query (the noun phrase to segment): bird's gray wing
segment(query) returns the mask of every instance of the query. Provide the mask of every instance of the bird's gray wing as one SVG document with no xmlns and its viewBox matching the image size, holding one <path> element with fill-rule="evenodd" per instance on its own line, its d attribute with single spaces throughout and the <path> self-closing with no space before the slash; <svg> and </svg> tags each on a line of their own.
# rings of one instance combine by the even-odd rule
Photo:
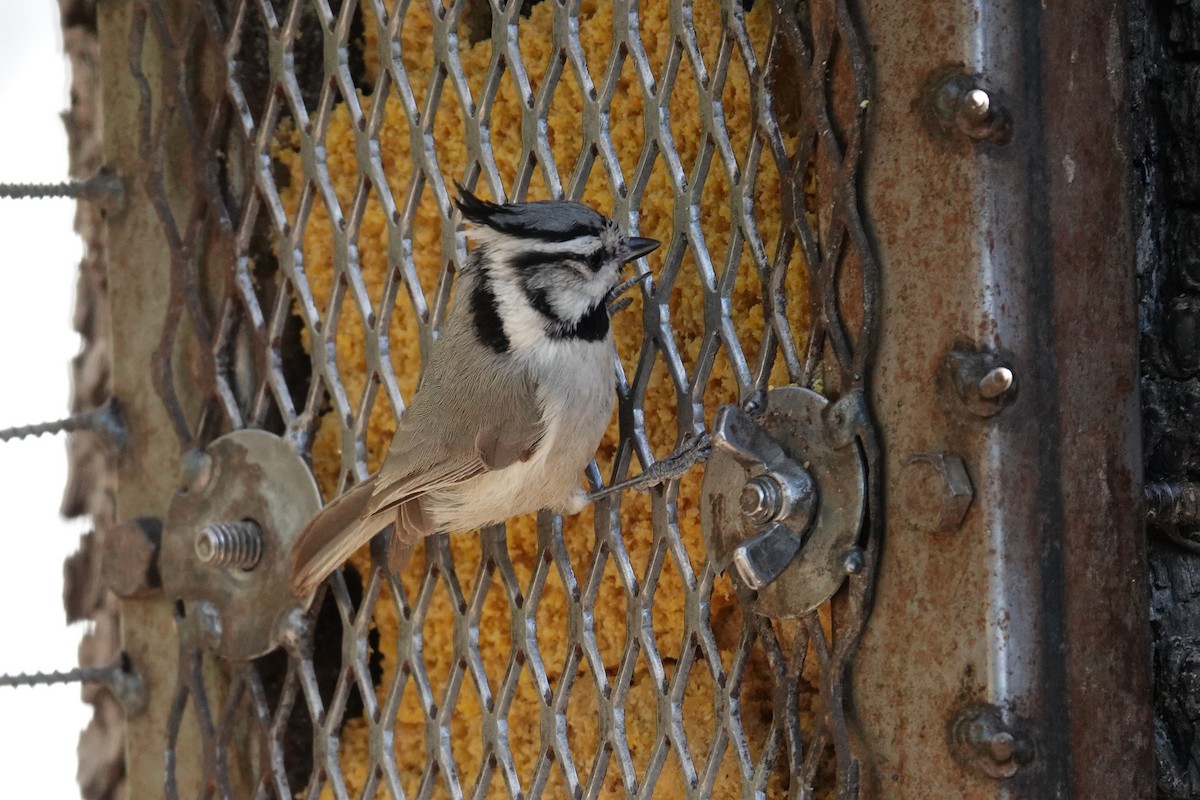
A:
<svg viewBox="0 0 1200 800">
<path fill-rule="evenodd" d="M 456 367 L 464 372 L 453 373 L 434 356 L 419 391 L 403 415 L 384 465 L 371 481 L 358 485 L 318 513 L 300 534 L 292 550 L 292 590 L 298 596 L 306 595 L 355 551 L 392 522 L 397 522 L 389 561 L 395 565 L 407 560 L 406 549 L 433 531 L 433 523 L 420 502 L 426 493 L 462 482 L 487 471 L 500 469 L 532 456 L 545 431 L 534 381 L 500 360 L 475 349 Z"/>
<path fill-rule="evenodd" d="M 490 364 L 480 371 L 470 385 L 480 389 L 479 393 L 455 394 L 423 390 L 403 417 L 393 440 L 390 453 L 378 476 L 371 504 L 374 511 L 394 507 L 407 499 L 530 459 L 544 435 L 545 428 L 534 382 L 526 375 L 487 374 Z M 437 404 L 416 401 L 431 397 L 441 398 Z"/>
<path fill-rule="evenodd" d="M 349 557 L 360 546 L 386 525 L 386 521 L 373 528 L 378 520 L 365 514 L 374 488 L 374 481 L 370 480 L 357 485 L 342 494 L 321 509 L 303 528 L 291 548 L 291 586 L 294 596 L 303 597 L 314 591 L 321 581 Z"/>
<path fill-rule="evenodd" d="M 399 564 L 408 557 L 403 551 L 433 532 L 435 522 L 423 503 L 427 494 L 531 457 L 545 431 L 536 384 L 509 354 L 496 354 L 478 340 L 467 308 L 458 307 L 470 293 L 470 277 L 464 276 L 463 286 L 458 288 L 442 337 L 435 345 L 419 389 L 402 416 L 382 468 L 376 476 L 334 501 L 309 522 L 292 549 L 292 591 L 305 596 L 374 535 L 395 522 L 390 563 Z"/>
</svg>

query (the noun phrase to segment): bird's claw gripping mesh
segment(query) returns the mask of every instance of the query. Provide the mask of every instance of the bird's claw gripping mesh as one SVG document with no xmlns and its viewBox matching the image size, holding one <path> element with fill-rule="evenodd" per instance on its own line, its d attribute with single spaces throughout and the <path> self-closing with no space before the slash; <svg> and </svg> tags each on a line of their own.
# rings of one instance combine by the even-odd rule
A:
<svg viewBox="0 0 1200 800">
<path fill-rule="evenodd" d="M 699 470 L 566 521 L 547 513 L 473 536 L 432 536 L 404 576 L 388 575 L 380 543 L 328 580 L 309 620 L 296 620 L 284 650 L 247 665 L 223 665 L 182 636 L 165 763 L 168 796 L 603 797 L 856 796 L 860 755 L 847 713 L 850 661 L 868 614 L 878 540 L 879 454 L 864 387 L 876 335 L 877 266 L 860 213 L 859 176 L 869 103 L 867 61 L 850 0 L 526 1 L 135 0 L 130 65 L 141 99 L 137 130 L 141 191 L 155 210 L 172 254 L 169 305 L 154 365 L 156 386 L 184 450 L 232 429 L 259 426 L 286 436 L 311 461 L 327 495 L 376 469 L 444 310 L 467 246 L 451 212 L 452 178 L 496 199 L 561 196 L 589 201 L 632 230 L 666 243 L 646 264 L 655 276 L 617 322 L 619 414 L 588 478 L 593 487 L 622 480 L 702 432 L 721 403 L 751 403 L 775 383 L 813 386 L 859 411 L 844 423 L 866 455 L 869 474 L 866 568 L 824 609 L 787 625 L 741 611 L 729 583 L 705 559 L 698 523 Z M 199 730 L 204 786 L 181 786 L 176 770 L 183 728 Z M 171 186 L 183 174 L 194 182 L 187 203 L 172 202 Z M 202 354 L 181 365 L 179 350 Z"/>
</svg>

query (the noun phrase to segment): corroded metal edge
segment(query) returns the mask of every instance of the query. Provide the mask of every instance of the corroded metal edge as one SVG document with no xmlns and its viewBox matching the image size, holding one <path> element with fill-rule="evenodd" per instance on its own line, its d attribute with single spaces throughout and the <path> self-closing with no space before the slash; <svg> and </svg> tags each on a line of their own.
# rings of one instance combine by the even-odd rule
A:
<svg viewBox="0 0 1200 800">
<path fill-rule="evenodd" d="M 889 534 L 879 572 L 877 603 L 855 667 L 855 706 L 875 768 L 865 794 L 875 797 L 963 797 L 1150 797 L 1151 792 L 1149 624 L 1140 502 L 1137 365 L 1124 50 L 1123 4 L 1064 2 L 1042 10 L 1028 3 L 863 4 L 878 84 L 866 201 L 883 261 L 883 321 L 873 400 L 885 436 Z M 911 529 L 898 490 L 906 459 L 919 452 L 960 455 L 978 492 L 957 532 L 933 534 Z M 1003 781 L 966 770 L 952 758 L 946 735 L 948 721 L 976 702 L 994 705 L 1011 721 L 1027 719 L 1038 757 Z M 1008 407 L 985 419 L 939 388 L 938 374 L 960 336 L 979 347 L 1009 353 L 1020 391 Z M 1011 141 L 998 145 L 930 124 L 929 104 L 948 71 L 967 75 L 1011 114 Z"/>
<path fill-rule="evenodd" d="M 135 33 L 145 26 L 145 6 L 129 0 L 96 4 L 100 57 L 98 67 L 103 109 L 103 163 L 125 182 L 126 204 L 106 216 L 107 272 L 112 324 L 112 390 L 124 413 L 130 438 L 117 467 L 116 498 L 118 521 L 142 516 L 163 519 L 179 482 L 182 452 L 177 434 L 179 410 L 170 415 L 156 386 L 155 361 L 170 300 L 166 289 L 172 282 L 173 254 L 154 202 L 186 210 L 194 200 L 190 145 L 179 126 L 163 128 L 162 151 L 178 156 L 161 160 L 159 175 L 148 175 L 145 139 L 138 131 L 150 109 L 171 103 L 160 52 L 151 44 L 139 56 L 141 84 L 130 69 L 142 44 Z M 182 656 L 171 604 L 161 595 L 153 598 L 120 600 L 121 642 L 144 679 L 149 696 L 148 713 L 127 722 L 125 748 L 128 797 L 151 798 L 167 796 L 163 773 L 168 729 L 179 675 L 194 666 Z M 201 727 L 205 722 L 191 713 L 184 715 L 173 745 L 174 769 L 184 785 L 203 786 L 214 754 L 205 748 Z M 178 326 L 178 338 L 168 356 L 186 363 L 202 363 L 197 344 L 186 326 Z M 205 686 L 220 703 L 229 680 L 216 663 L 204 665 Z M 182 0 L 160 4 L 171 19 L 190 4 Z M 222 77 L 216 71 L 196 76 L 199 82 L 213 84 Z M 238 786 L 239 794 L 250 795 L 245 786 Z"/>
</svg>

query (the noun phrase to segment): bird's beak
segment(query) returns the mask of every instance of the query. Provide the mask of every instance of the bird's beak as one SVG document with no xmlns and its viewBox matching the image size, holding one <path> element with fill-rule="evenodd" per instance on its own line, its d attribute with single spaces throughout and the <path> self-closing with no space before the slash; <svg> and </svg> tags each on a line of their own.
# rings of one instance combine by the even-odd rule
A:
<svg viewBox="0 0 1200 800">
<path fill-rule="evenodd" d="M 643 237 L 630 237 L 625 240 L 625 253 L 623 259 L 623 263 L 627 263 L 648 254 L 658 248 L 662 243 L 655 239 Z"/>
</svg>

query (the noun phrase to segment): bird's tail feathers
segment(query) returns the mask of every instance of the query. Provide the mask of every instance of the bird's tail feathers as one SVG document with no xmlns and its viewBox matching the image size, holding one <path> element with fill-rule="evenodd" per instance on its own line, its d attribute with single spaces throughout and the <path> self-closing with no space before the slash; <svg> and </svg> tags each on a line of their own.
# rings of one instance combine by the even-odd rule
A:
<svg viewBox="0 0 1200 800">
<path fill-rule="evenodd" d="M 360 483 L 328 504 L 312 518 L 299 535 L 292 548 L 291 559 L 292 571 L 291 588 L 294 595 L 302 597 L 310 593 L 330 574 L 396 517 L 391 507 L 375 510 L 370 509 L 370 503 L 375 484 L 373 480 Z"/>
<path fill-rule="evenodd" d="M 417 543 L 435 531 L 435 527 L 425 513 L 421 496 L 409 498 L 397 506 L 397 524 L 390 541 L 387 556 L 387 563 L 390 573 L 400 573 L 405 569 L 410 561 Z"/>
</svg>

